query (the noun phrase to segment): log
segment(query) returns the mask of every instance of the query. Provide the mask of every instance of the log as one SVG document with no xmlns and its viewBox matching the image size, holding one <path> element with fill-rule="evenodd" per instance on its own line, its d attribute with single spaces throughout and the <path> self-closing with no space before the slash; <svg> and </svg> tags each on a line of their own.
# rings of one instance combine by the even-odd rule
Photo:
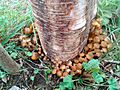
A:
<svg viewBox="0 0 120 90">
<path fill-rule="evenodd" d="M 0 43 L 0 65 L 4 71 L 5 70 L 7 73 L 12 74 L 18 74 L 20 67 L 10 56 L 7 52 Z"/>
</svg>

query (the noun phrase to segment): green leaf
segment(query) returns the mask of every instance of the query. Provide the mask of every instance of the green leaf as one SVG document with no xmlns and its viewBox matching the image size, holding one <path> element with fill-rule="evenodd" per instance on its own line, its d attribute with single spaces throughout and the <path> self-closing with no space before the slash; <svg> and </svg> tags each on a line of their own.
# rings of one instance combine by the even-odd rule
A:
<svg viewBox="0 0 120 90">
<path fill-rule="evenodd" d="M 32 76 L 31 75 L 30 80 L 34 81 L 35 77 L 36 76 Z"/>
<path fill-rule="evenodd" d="M 59 86 L 60 88 L 60 90 L 64 90 L 69 89 L 67 90 L 72 90 L 74 86 L 74 84 L 72 80 L 72 76 L 70 75 L 66 76 L 63 80 L 63 82 L 61 82 Z"/>
<path fill-rule="evenodd" d="M 87 62 L 85 62 L 82 64 L 84 69 L 88 71 L 90 70 L 91 71 L 92 70 L 97 72 L 100 67 L 99 66 L 100 62 L 96 59 L 94 59 L 90 60 L 87 64 Z"/>
<path fill-rule="evenodd" d="M 92 75 L 93 78 L 96 83 L 100 83 L 103 82 L 103 78 L 99 73 L 93 72 Z"/>
<path fill-rule="evenodd" d="M 72 75 L 67 75 L 63 80 L 63 82 L 72 82 Z"/>
<path fill-rule="evenodd" d="M 0 78 L 4 78 L 6 75 L 6 73 L 0 70 Z"/>
<path fill-rule="evenodd" d="M 17 57 L 18 53 L 14 52 L 13 52 L 9 55 L 15 59 Z"/>
<path fill-rule="evenodd" d="M 39 69 L 37 68 L 34 69 L 34 74 L 38 74 L 39 73 Z"/>
<path fill-rule="evenodd" d="M 74 86 L 73 82 L 61 82 L 59 88 L 60 86 L 60 90 L 64 90 L 69 89 L 67 90 L 72 90 Z"/>
<path fill-rule="evenodd" d="M 48 73 L 49 75 L 52 71 L 52 70 L 48 68 L 49 69 L 44 70 L 44 74 L 46 79 L 47 82 L 49 78 L 48 77 Z"/>
<path fill-rule="evenodd" d="M 52 70 L 48 68 L 47 70 L 46 68 L 46 73 L 49 74 L 53 71 Z"/>
<path fill-rule="evenodd" d="M 119 90 L 117 88 L 116 79 L 111 77 L 108 81 L 109 85 L 109 90 Z"/>
<path fill-rule="evenodd" d="M 31 55 L 32 57 L 32 52 L 25 52 L 26 55 L 30 57 Z"/>
<path fill-rule="evenodd" d="M 59 86 L 60 90 L 65 90 L 66 89 L 65 85 L 66 87 L 66 83 L 65 82 L 61 82 Z"/>
</svg>

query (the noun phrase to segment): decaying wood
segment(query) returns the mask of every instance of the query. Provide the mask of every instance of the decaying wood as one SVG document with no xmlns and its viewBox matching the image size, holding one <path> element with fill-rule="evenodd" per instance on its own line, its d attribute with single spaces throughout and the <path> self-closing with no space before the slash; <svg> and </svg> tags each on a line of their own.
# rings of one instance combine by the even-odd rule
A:
<svg viewBox="0 0 120 90">
<path fill-rule="evenodd" d="M 96 15 L 96 10 L 97 0 L 31 0 L 33 9 L 33 14 L 35 18 L 35 21 L 38 27 L 38 32 L 43 50 L 46 55 L 50 58 L 55 60 L 59 60 L 66 61 L 72 59 L 79 54 L 79 51 L 80 53 L 85 45 L 86 45 L 88 36 L 90 31 L 90 25 L 91 21 Z"/>
<path fill-rule="evenodd" d="M 20 67 L 9 55 L 0 43 L 0 65 L 2 68 L 2 69 L 11 74 L 17 74 L 19 71 Z"/>
</svg>

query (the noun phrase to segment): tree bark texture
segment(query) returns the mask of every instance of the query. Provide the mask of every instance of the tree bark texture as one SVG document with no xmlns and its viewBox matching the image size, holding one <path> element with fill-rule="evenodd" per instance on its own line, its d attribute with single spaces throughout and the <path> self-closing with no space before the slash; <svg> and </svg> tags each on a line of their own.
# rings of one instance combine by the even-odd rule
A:
<svg viewBox="0 0 120 90">
<path fill-rule="evenodd" d="M 45 54 L 50 58 L 55 60 L 59 60 L 66 61 L 72 59 L 78 55 L 82 50 L 85 45 L 86 45 L 90 30 L 90 24 L 92 19 L 96 16 L 97 6 L 97 0 L 31 0 L 32 3 L 33 13 L 35 20 L 36 23 L 38 27 L 38 33 L 40 38 L 41 44 L 43 48 Z"/>
<path fill-rule="evenodd" d="M 20 67 L 9 55 L 0 43 L 0 65 L 2 68 L 2 69 L 11 74 L 17 74 L 19 71 Z"/>
</svg>

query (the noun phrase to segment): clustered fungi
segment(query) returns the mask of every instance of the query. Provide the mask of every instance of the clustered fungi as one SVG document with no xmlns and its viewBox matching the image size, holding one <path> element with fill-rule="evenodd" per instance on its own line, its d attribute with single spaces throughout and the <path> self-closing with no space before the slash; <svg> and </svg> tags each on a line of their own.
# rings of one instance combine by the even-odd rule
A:
<svg viewBox="0 0 120 90">
<path fill-rule="evenodd" d="M 100 18 L 96 19 L 92 21 L 91 30 L 89 36 L 87 45 L 85 46 L 83 50 L 77 57 L 72 60 L 67 61 L 65 62 L 58 60 L 51 60 L 44 54 L 42 49 L 40 45 L 40 47 L 36 49 L 35 45 L 37 44 L 35 43 L 40 41 L 37 38 L 38 36 L 30 38 L 28 36 L 24 35 L 23 35 L 19 37 L 21 44 L 22 47 L 27 47 L 30 51 L 34 51 L 32 53 L 31 60 L 38 60 L 40 56 L 41 58 L 42 56 L 42 60 L 47 60 L 52 62 L 52 69 L 53 67 L 52 73 L 53 75 L 57 75 L 58 77 L 62 78 L 68 75 L 69 74 L 74 75 L 78 75 L 85 74 L 85 73 L 81 71 L 83 71 L 82 64 L 83 62 L 87 62 L 92 59 L 94 58 L 95 59 L 99 58 L 102 54 L 102 53 L 106 53 L 107 52 L 110 47 L 111 49 L 111 44 L 109 39 L 105 33 L 103 33 L 101 25 L 101 21 Z M 34 27 L 36 26 L 31 24 L 29 27 L 30 28 L 26 27 L 23 30 L 23 34 L 32 34 L 33 32 L 33 25 Z"/>
</svg>

